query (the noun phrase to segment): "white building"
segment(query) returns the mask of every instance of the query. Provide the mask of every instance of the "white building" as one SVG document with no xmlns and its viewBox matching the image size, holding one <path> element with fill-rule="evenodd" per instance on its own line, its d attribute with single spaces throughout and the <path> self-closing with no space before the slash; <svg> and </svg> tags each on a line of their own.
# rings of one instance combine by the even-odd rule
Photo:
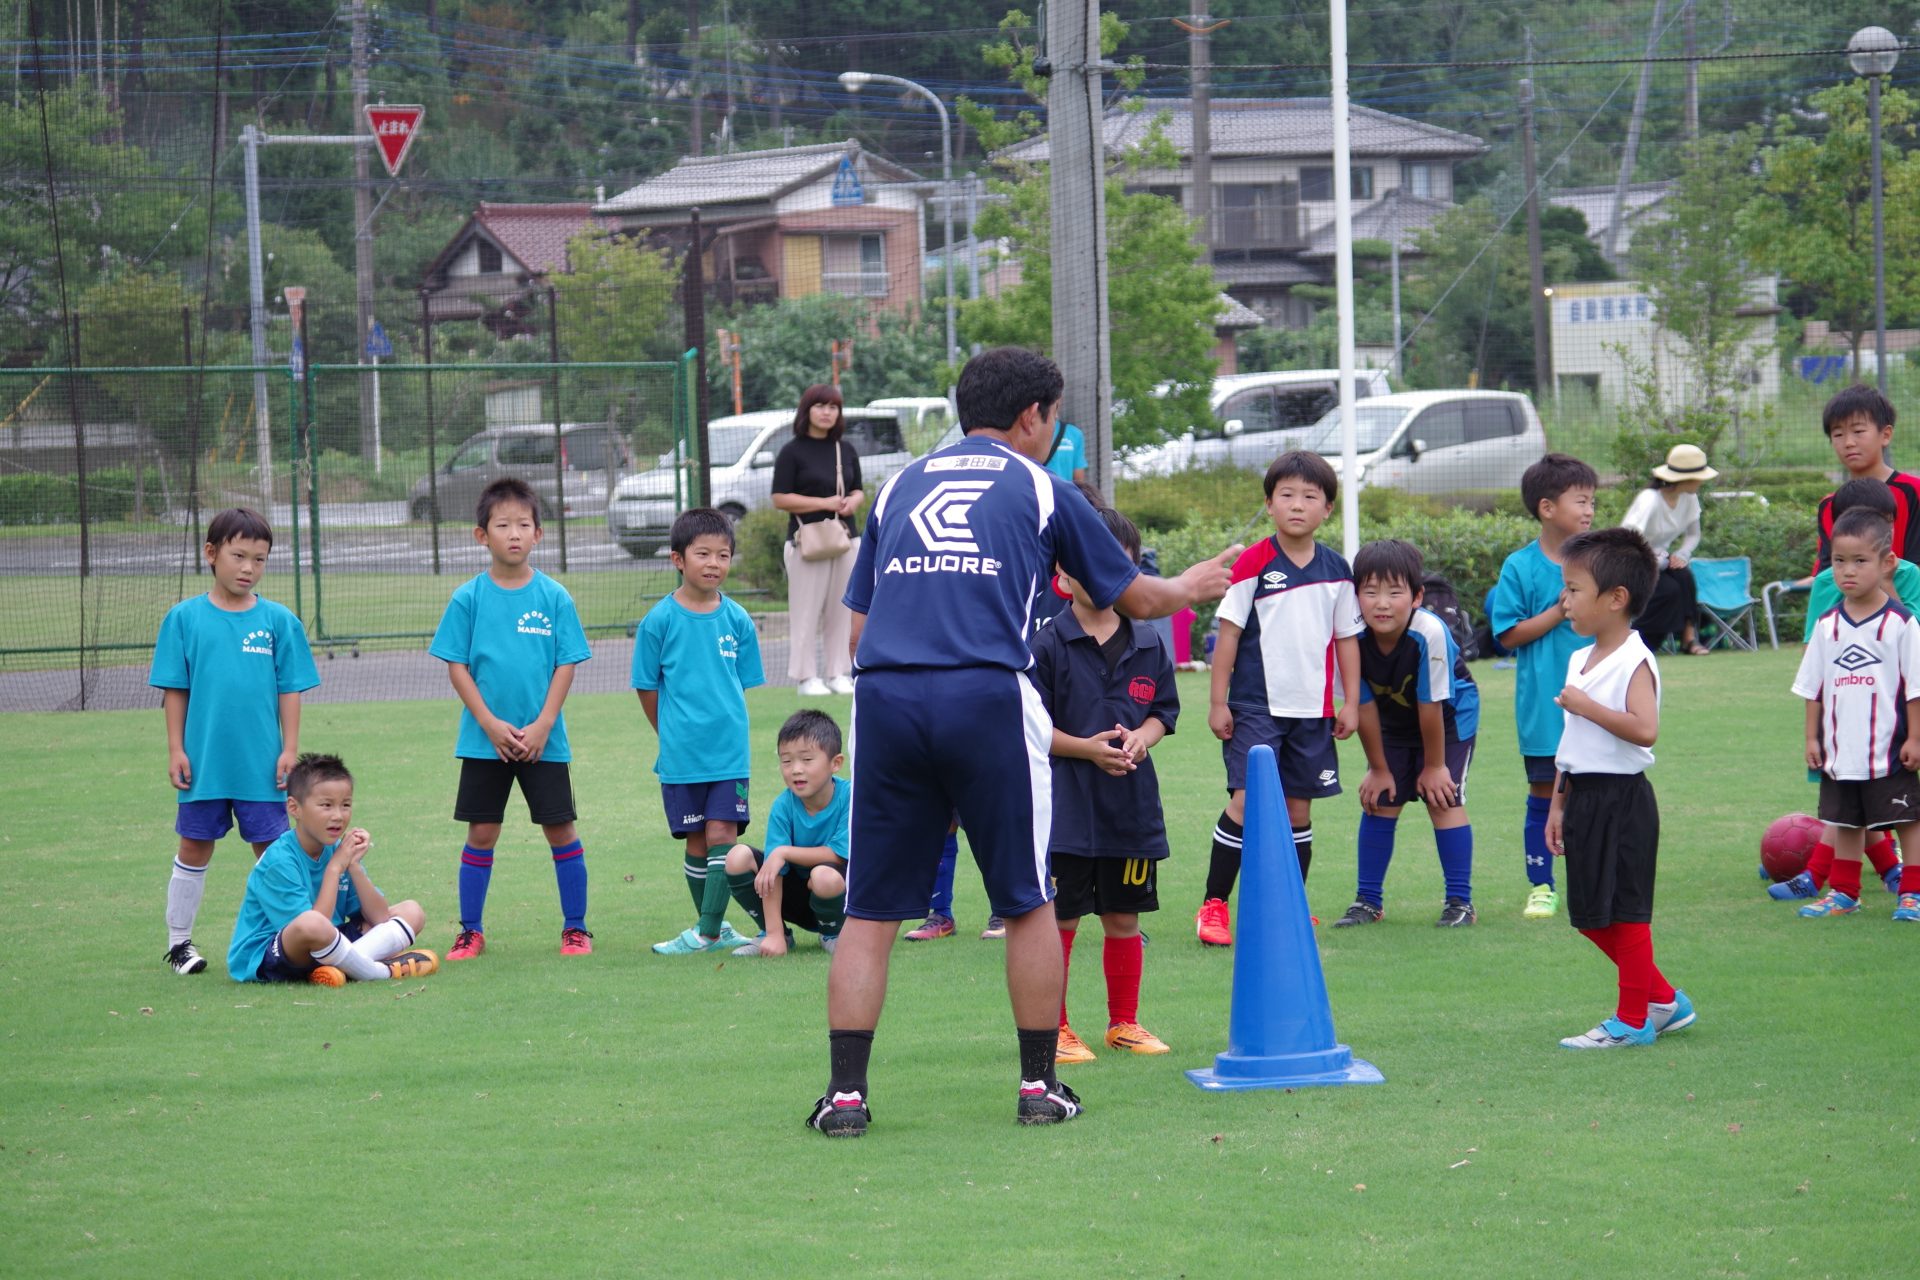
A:
<svg viewBox="0 0 1920 1280">
<path fill-rule="evenodd" d="M 1685 404 L 1692 394 L 1686 348 L 1680 339 L 1660 327 L 1652 300 L 1635 281 L 1587 282 L 1554 285 L 1550 302 L 1551 359 L 1556 396 L 1583 391 L 1601 403 L 1616 404 L 1627 398 L 1633 368 L 1653 367 L 1665 401 Z M 1771 401 L 1779 395 L 1781 373 L 1776 337 L 1777 279 L 1768 277 L 1749 281 L 1749 302 L 1738 314 L 1755 319 L 1754 331 L 1738 350 L 1734 382 L 1748 403 Z"/>
</svg>

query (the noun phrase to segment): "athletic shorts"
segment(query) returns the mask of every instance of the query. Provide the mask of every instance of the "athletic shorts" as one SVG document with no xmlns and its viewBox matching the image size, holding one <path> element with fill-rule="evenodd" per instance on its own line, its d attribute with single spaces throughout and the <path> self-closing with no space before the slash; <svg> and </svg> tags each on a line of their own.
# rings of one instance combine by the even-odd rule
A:
<svg viewBox="0 0 1920 1280">
<path fill-rule="evenodd" d="M 256 970 L 256 978 L 263 982 L 282 982 L 303 983 L 308 982 L 312 972 L 319 966 L 311 961 L 301 962 L 292 961 L 284 952 L 280 935 L 276 934 L 270 943 Z"/>
<path fill-rule="evenodd" d="M 808 886 L 808 876 L 814 868 L 787 865 L 781 878 L 781 915 L 787 927 L 798 927 L 816 933 L 821 932 L 821 924 L 812 906 L 812 893 Z M 762 850 L 749 846 L 752 850 L 756 872 L 764 865 L 765 856 Z"/>
<path fill-rule="evenodd" d="M 662 783 L 661 788 L 663 806 L 671 835 L 677 840 L 702 832 L 708 821 L 730 822 L 736 826 L 736 836 L 750 824 L 749 783 L 746 778 L 694 783 Z"/>
<path fill-rule="evenodd" d="M 1614 923 L 1649 923 L 1652 917 L 1659 836 L 1659 812 L 1654 792 L 1645 774 L 1594 774 L 1568 774 L 1564 781 L 1567 794 L 1563 814 L 1564 876 L 1569 922 L 1577 929 L 1605 928 Z"/>
<path fill-rule="evenodd" d="M 1000 667 L 880 669 L 861 672 L 856 682 L 849 750 L 854 761 L 847 915 L 874 920 L 924 919 L 953 813 L 957 811 L 984 880 L 991 910 L 1004 917 L 1019 917 L 1048 903 L 1053 895 L 1046 850 L 1052 822 L 1051 719 L 1026 676 Z"/>
<path fill-rule="evenodd" d="M 1285 797 L 1311 801 L 1341 794 L 1331 718 L 1291 718 L 1233 709 L 1234 724 L 1232 738 L 1222 745 L 1229 793 L 1245 789 L 1247 760 L 1251 749 L 1259 744 L 1273 747 Z"/>
<path fill-rule="evenodd" d="M 1913 772 L 1901 770 L 1883 778 L 1853 781 L 1839 781 L 1823 776 L 1820 783 L 1818 814 L 1821 821 L 1840 827 L 1881 830 L 1920 820 L 1920 778 Z"/>
<path fill-rule="evenodd" d="M 1062 920 L 1113 913 L 1148 913 L 1157 911 L 1157 859 L 1096 857 L 1057 852 L 1052 858 L 1055 889 L 1055 915 Z"/>
<path fill-rule="evenodd" d="M 1424 802 L 1417 789 L 1418 777 L 1425 763 L 1424 744 L 1402 744 L 1389 740 L 1382 743 L 1383 754 L 1394 781 L 1392 796 L 1379 801 L 1383 806 L 1395 807 Z M 1446 768 L 1456 788 L 1455 808 L 1464 806 L 1466 799 L 1466 781 L 1475 745 L 1473 738 L 1463 741 L 1449 741 L 1445 743 L 1444 754 Z"/>
<path fill-rule="evenodd" d="M 1554 782 L 1557 773 L 1556 756 L 1552 754 L 1542 756 L 1522 755 L 1526 778 L 1529 783 Z"/>
<path fill-rule="evenodd" d="M 563 762 L 462 758 L 454 819 L 468 823 L 495 824 L 504 822 L 507 801 L 517 780 L 532 823 L 545 826 L 574 822 L 576 814 L 568 764 Z"/>
<path fill-rule="evenodd" d="M 182 802 L 177 805 L 176 834 L 191 840 L 218 841 L 237 823 L 242 838 L 251 843 L 271 843 L 289 829 L 285 801 L 261 801 L 206 799 Z"/>
</svg>

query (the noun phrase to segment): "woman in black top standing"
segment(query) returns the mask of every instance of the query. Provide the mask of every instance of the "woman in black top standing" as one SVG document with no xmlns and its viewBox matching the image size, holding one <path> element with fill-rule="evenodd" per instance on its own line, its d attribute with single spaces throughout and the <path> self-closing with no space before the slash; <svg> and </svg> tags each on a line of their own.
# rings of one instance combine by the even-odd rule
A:
<svg viewBox="0 0 1920 1280">
<path fill-rule="evenodd" d="M 851 518 L 863 499 L 859 454 L 843 439 L 842 396 L 837 387 L 815 384 L 804 392 L 794 422 L 794 437 L 777 453 L 771 484 L 771 505 L 789 513 L 788 539 L 783 553 L 787 572 L 790 628 L 789 676 L 798 682 L 800 695 L 811 697 L 851 693 L 850 612 L 842 601 L 858 549 L 858 530 Z M 848 549 L 830 559 L 803 560 L 796 542 L 800 525 L 832 519 L 840 519 L 851 536 Z M 822 680 L 818 648 L 824 643 L 826 680 Z"/>
</svg>

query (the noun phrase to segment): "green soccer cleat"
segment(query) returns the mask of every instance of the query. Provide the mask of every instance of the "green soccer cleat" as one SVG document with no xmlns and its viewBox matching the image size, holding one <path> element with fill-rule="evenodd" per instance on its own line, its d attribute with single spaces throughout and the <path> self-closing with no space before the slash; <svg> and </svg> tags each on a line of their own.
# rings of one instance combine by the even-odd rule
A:
<svg viewBox="0 0 1920 1280">
<path fill-rule="evenodd" d="M 1551 885 L 1536 885 L 1530 891 L 1523 912 L 1523 917 L 1529 919 L 1543 919 L 1550 918 L 1557 914 L 1559 895 Z"/>
<path fill-rule="evenodd" d="M 724 945 L 722 939 L 706 937 L 690 927 L 674 938 L 664 942 L 653 944 L 651 949 L 658 955 L 690 955 L 723 949 Z"/>
</svg>

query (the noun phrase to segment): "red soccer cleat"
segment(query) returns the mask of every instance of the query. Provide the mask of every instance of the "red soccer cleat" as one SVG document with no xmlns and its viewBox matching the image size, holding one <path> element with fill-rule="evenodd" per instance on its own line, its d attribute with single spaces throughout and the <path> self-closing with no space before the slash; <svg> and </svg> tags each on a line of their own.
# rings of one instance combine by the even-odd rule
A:
<svg viewBox="0 0 1920 1280">
<path fill-rule="evenodd" d="M 1228 905 L 1223 899 L 1207 899 L 1196 914 L 1196 935 L 1199 941 L 1207 945 L 1224 947 L 1233 945 L 1233 940 Z"/>
<path fill-rule="evenodd" d="M 592 954 L 593 949 L 591 941 L 592 934 L 584 929 L 574 928 L 563 929 L 560 951 L 563 956 L 582 955 Z"/>
<path fill-rule="evenodd" d="M 454 944 L 445 957 L 450 962 L 468 960 L 477 957 L 483 953 L 486 945 L 483 933 L 477 930 L 461 930 L 458 935 Z"/>
</svg>

